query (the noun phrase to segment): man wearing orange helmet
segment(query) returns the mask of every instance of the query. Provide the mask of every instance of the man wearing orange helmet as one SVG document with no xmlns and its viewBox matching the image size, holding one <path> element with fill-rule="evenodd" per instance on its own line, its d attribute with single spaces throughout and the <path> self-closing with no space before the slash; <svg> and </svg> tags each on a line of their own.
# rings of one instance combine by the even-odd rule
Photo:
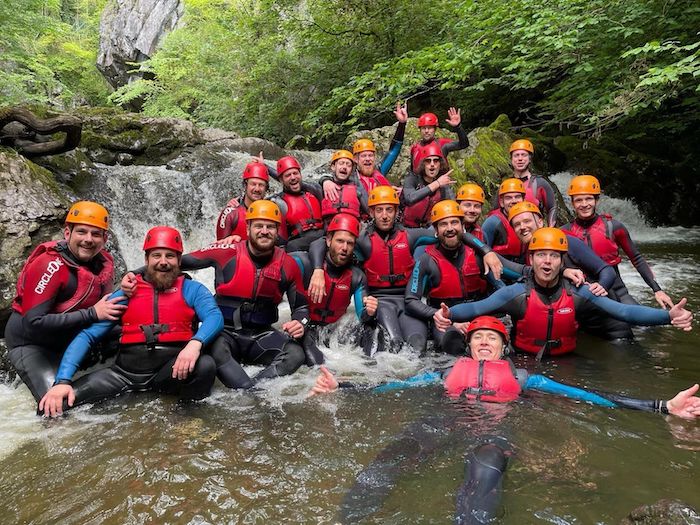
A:
<svg viewBox="0 0 700 525">
<path fill-rule="evenodd" d="M 464 223 L 465 231 L 473 235 L 479 239 L 484 240 L 482 229 L 478 222 L 481 215 L 485 198 L 485 193 L 482 187 L 474 183 L 466 183 L 459 187 L 455 200 L 459 203 L 461 209 L 464 214 Z"/>
<path fill-rule="evenodd" d="M 245 211 L 253 202 L 264 198 L 269 186 L 269 173 L 267 168 L 263 162 L 252 162 L 246 165 L 243 174 L 243 184 L 244 194 L 240 201 L 237 199 L 232 199 L 221 212 L 217 220 L 216 235 L 216 240 L 223 240 L 236 235 L 238 240 L 246 239 L 246 228 Z"/>
<path fill-rule="evenodd" d="M 461 113 L 459 108 L 450 107 L 448 111 L 448 117 L 445 122 L 450 125 L 457 135 L 458 139 L 456 142 L 446 138 L 436 138 L 435 136 L 439 123 L 437 115 L 433 113 L 425 113 L 420 116 L 418 120 L 418 126 L 421 136 L 421 140 L 411 146 L 410 154 L 412 171 L 417 172 L 420 166 L 421 161 L 428 153 L 427 148 L 431 145 L 437 145 L 441 150 L 445 159 L 450 152 L 464 149 L 468 147 L 468 139 L 464 129 L 461 127 Z"/>
<path fill-rule="evenodd" d="M 522 181 L 526 192 L 525 196 L 525 200 L 531 202 L 540 208 L 547 219 L 547 224 L 551 227 L 555 226 L 557 217 L 557 203 L 554 191 L 548 180 L 543 177 L 532 174 L 530 170 L 532 158 L 534 154 L 534 146 L 528 139 L 520 139 L 513 142 L 509 149 L 510 161 L 514 171 L 513 177 Z"/>
<path fill-rule="evenodd" d="M 441 302 L 452 306 L 462 302 L 482 299 L 486 296 L 487 285 L 475 251 L 465 246 L 462 240 L 464 231 L 463 224 L 464 215 L 458 203 L 452 200 L 445 200 L 434 204 L 431 213 L 431 219 L 436 232 L 438 243 L 427 247 L 424 254 L 417 258 L 410 280 L 406 287 L 405 296 L 406 311 L 412 316 L 429 323 L 440 308 Z M 444 331 L 437 330 L 433 327 L 432 334 L 436 349 L 440 349 Z M 457 330 L 463 333 L 467 325 L 460 323 L 449 328 L 448 331 Z M 427 297 L 427 302 L 423 302 L 423 297 Z"/>
<path fill-rule="evenodd" d="M 183 256 L 181 268 L 191 270 L 213 267 L 215 272 L 216 301 L 224 316 L 225 328 L 210 350 L 217 364 L 217 376 L 228 388 L 250 388 L 257 381 L 293 373 L 305 362 L 305 354 L 300 344 L 309 320 L 309 309 L 299 268 L 292 257 L 276 246 L 282 217 L 279 207 L 272 201 L 263 199 L 253 202 L 246 212 L 247 228 L 247 240 L 232 244 L 217 243 Z M 281 331 L 271 327 L 279 318 L 278 308 L 285 293 L 291 309 L 291 320 L 282 324 Z M 243 369 L 241 363 L 264 365 L 264 369 L 251 379 Z"/>
<path fill-rule="evenodd" d="M 573 223 L 566 224 L 562 229 L 574 235 L 585 242 L 595 253 L 616 270 L 616 280 L 612 287 L 618 300 L 625 303 L 638 304 L 629 293 L 619 274 L 618 264 L 622 261 L 618 252 L 621 247 L 643 279 L 654 293 L 656 301 L 664 308 L 669 308 L 673 306 L 673 301 L 659 286 L 650 267 L 631 238 L 628 230 L 622 223 L 614 219 L 609 215 L 597 213 L 596 209 L 601 192 L 601 187 L 597 178 L 590 175 L 580 175 L 572 179 L 569 185 L 568 191 L 576 217 Z"/>
<path fill-rule="evenodd" d="M 451 186 L 456 182 L 449 176 L 452 174 L 440 145 L 435 141 L 423 148 L 418 168 L 413 172 L 407 175 L 404 181 L 401 199 L 403 206 L 403 224 L 408 227 L 425 227 L 430 225 L 430 211 L 437 202 L 448 199 L 454 199 L 454 191 Z"/>
<path fill-rule="evenodd" d="M 54 382 L 56 370 L 66 347 L 80 330 L 96 321 L 116 320 L 125 308 L 106 296 L 113 288 L 113 258 L 104 248 L 109 224 L 108 211 L 98 203 L 82 201 L 73 204 L 66 218 L 62 241 L 48 241 L 37 246 L 27 260 L 18 278 L 16 295 L 5 331 L 10 360 L 38 402 Z"/>
<path fill-rule="evenodd" d="M 144 240 L 145 274 L 137 276 L 135 289 L 129 298 L 120 290 L 112 294 L 113 299 L 127 304 L 120 320 L 107 320 L 96 323 L 85 329 L 76 337 L 65 352 L 57 372 L 55 384 L 40 401 L 38 410 L 48 416 L 60 415 L 67 408 L 133 391 L 153 391 L 176 394 L 182 399 L 202 399 L 208 396 L 215 378 L 215 363 L 211 356 L 202 353 L 204 347 L 213 341 L 223 327 L 223 318 L 210 292 L 200 283 L 187 278 L 180 271 L 180 262 L 183 250 L 182 236 L 177 229 L 166 226 L 157 226 L 149 230 Z M 120 350 L 113 366 L 83 376 L 73 383 L 72 379 L 81 361 L 95 343 L 109 334 L 117 324 L 121 325 Z"/>
<path fill-rule="evenodd" d="M 481 227 L 484 241 L 498 254 L 510 260 L 516 261 L 520 259 L 523 251 L 522 244 L 515 234 L 508 220 L 508 214 L 511 207 L 525 199 L 525 189 L 522 182 L 514 177 L 503 180 L 498 189 L 498 207 L 490 211 Z"/>
<path fill-rule="evenodd" d="M 600 314 L 633 324 L 646 326 L 672 324 L 678 328 L 688 331 L 692 328 L 692 313 L 684 308 L 687 301 L 683 299 L 668 311 L 635 305 L 622 304 L 607 298 L 593 295 L 586 286 L 576 289 L 560 277 L 563 267 L 562 261 L 568 250 L 568 239 L 564 232 L 555 228 L 540 228 L 532 235 L 528 248 L 532 262 L 532 275 L 526 281 L 502 288 L 486 299 L 476 302 L 459 304 L 450 308 L 443 303 L 433 319 L 438 329 L 445 330 L 455 321 L 464 322 L 480 315 L 496 313 L 509 314 L 513 322 L 513 345 L 517 350 L 536 355 L 540 359 L 547 356 L 571 353 L 575 348 L 579 321 Z"/>
<path fill-rule="evenodd" d="M 359 183 L 354 175 L 355 159 L 350 151 L 342 149 L 334 152 L 331 157 L 330 167 L 332 176 L 322 176 L 319 182 L 324 191 L 324 197 L 321 203 L 322 214 L 326 223 L 334 215 L 338 213 L 346 213 L 358 217 L 368 217 L 367 194 L 363 186 Z"/>
<path fill-rule="evenodd" d="M 397 104 L 394 113 L 398 122 L 396 131 L 392 139 L 389 150 L 383 158 L 377 168 L 376 159 L 376 148 L 374 143 L 368 139 L 359 139 L 354 142 L 353 147 L 353 151 L 358 173 L 359 181 L 367 194 L 375 187 L 381 185 L 390 185 L 390 183 L 386 178 L 386 176 L 397 159 L 402 148 L 408 114 L 405 105 Z"/>
<path fill-rule="evenodd" d="M 355 256 L 362 262 L 371 296 L 378 297 L 377 322 L 386 332 L 392 349 L 398 349 L 405 342 L 418 350 L 424 350 L 427 340 L 427 327 L 424 322 L 409 315 L 405 310 L 404 293 L 414 265 L 414 253 L 417 247 L 436 243 L 433 228 L 406 228 L 397 222 L 399 199 L 398 192 L 390 186 L 377 186 L 370 193 L 368 203 L 374 221 L 360 234 L 355 247 Z M 309 288 L 309 295 L 319 301 L 325 293 L 322 269 L 326 251 L 325 245 L 318 241 L 311 246 L 309 256 L 315 270 Z M 464 241 L 486 258 L 488 264 L 494 264 L 500 276 L 501 265 L 482 242 L 470 235 L 465 235 Z"/>
<path fill-rule="evenodd" d="M 356 316 L 362 322 L 369 322 L 374 318 L 378 304 L 378 299 L 367 294 L 367 279 L 362 270 L 353 264 L 353 252 L 357 238 L 360 233 L 360 224 L 357 218 L 349 214 L 341 213 L 336 215 L 330 220 L 326 233 L 325 241 L 327 249 L 327 254 L 324 261 L 323 271 L 327 293 L 325 297 L 315 300 L 309 296 L 310 322 L 304 337 L 304 348 L 309 366 L 324 363 L 324 358 L 317 346 L 322 328 L 334 323 L 340 319 L 346 311 L 352 297 L 354 301 Z M 298 252 L 292 255 L 302 271 L 305 287 L 309 286 L 313 269 L 307 253 Z"/>
<path fill-rule="evenodd" d="M 473 320 L 466 331 L 467 343 L 467 355 L 458 359 L 446 371 L 430 371 L 406 379 L 383 384 L 370 390 L 375 394 L 431 385 L 442 384 L 446 395 L 455 400 L 463 398 L 472 403 L 485 404 L 484 409 L 493 403 L 505 404 L 517 400 L 526 390 L 535 390 L 610 408 L 625 408 L 663 414 L 670 414 L 692 421 L 700 416 L 700 398 L 695 395 L 700 388 L 697 383 L 668 400 L 656 399 L 643 400 L 617 394 L 584 389 L 558 382 L 539 374 L 530 374 L 526 369 L 516 368 L 507 356 L 509 339 L 507 329 L 501 321 L 491 316 L 480 316 Z M 354 486 L 349 490 L 340 506 L 340 522 L 363 522 L 380 508 L 382 502 L 394 488 L 400 475 L 416 471 L 417 464 L 425 460 L 435 451 L 455 442 L 454 435 L 450 430 L 451 422 L 430 417 L 411 425 L 394 440 L 357 476 Z M 462 525 L 492 523 L 497 517 L 501 493 L 501 479 L 512 451 L 507 439 L 500 436 L 486 436 L 481 434 L 478 445 L 466 456 L 465 481 L 457 491 L 455 522 Z M 339 380 L 323 365 L 309 396 L 326 394 L 341 388 L 367 389 L 371 387 Z M 457 430 L 463 433 L 466 429 L 464 425 L 457 425 Z M 487 427 L 493 426 L 493 418 L 489 417 Z M 474 423 L 473 418 L 468 418 L 470 428 Z"/>
</svg>

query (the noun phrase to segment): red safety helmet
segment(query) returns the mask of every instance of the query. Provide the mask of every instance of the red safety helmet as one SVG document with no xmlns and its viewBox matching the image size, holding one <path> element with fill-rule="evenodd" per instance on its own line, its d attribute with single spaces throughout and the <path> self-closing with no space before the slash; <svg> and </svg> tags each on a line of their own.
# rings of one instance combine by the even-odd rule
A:
<svg viewBox="0 0 700 525">
<path fill-rule="evenodd" d="M 418 127 L 430 126 L 437 127 L 438 125 L 438 117 L 433 113 L 425 113 L 419 117 L 418 122 Z"/>
<path fill-rule="evenodd" d="M 441 147 L 437 141 L 434 141 L 425 146 L 422 152 L 422 156 L 421 161 L 422 161 L 429 157 L 433 157 L 437 156 L 444 160 L 445 159 L 444 154 Z"/>
<path fill-rule="evenodd" d="M 467 340 L 469 341 L 473 332 L 483 329 L 493 330 L 499 333 L 503 336 L 505 343 L 508 343 L 509 337 L 508 332 L 504 324 L 498 318 L 491 316 L 479 316 L 470 322 L 467 331 Z"/>
<path fill-rule="evenodd" d="M 181 233 L 177 229 L 167 226 L 157 226 L 150 229 L 146 235 L 143 246 L 143 251 L 159 248 L 172 250 L 181 255 L 184 251 Z"/>
<path fill-rule="evenodd" d="M 346 231 L 358 238 L 360 231 L 360 225 L 357 218 L 347 213 L 339 213 L 332 218 L 327 229 L 327 232 Z"/>
<path fill-rule="evenodd" d="M 279 176 L 290 169 L 295 168 L 301 171 L 301 166 L 296 158 L 292 156 L 287 156 L 280 158 L 277 162 L 276 169 Z"/>
<path fill-rule="evenodd" d="M 243 175 L 243 180 L 254 178 L 258 178 L 267 182 L 269 181 L 269 173 L 267 167 L 264 163 L 260 162 L 252 162 L 247 164 L 244 170 Z"/>
</svg>

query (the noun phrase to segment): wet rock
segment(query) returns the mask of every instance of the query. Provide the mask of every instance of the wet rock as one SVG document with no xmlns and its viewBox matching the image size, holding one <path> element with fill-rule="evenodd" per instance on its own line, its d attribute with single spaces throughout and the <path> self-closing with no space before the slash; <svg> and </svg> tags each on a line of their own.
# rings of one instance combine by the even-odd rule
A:
<svg viewBox="0 0 700 525">
<path fill-rule="evenodd" d="M 0 259 L 2 263 L 0 267 L 0 330 L 4 332 L 4 327 L 10 312 L 10 306 L 15 294 L 15 287 L 18 274 L 28 255 L 36 244 L 55 238 L 60 238 L 61 227 L 70 203 L 66 195 L 66 189 L 59 185 L 49 171 L 27 160 L 13 151 L 0 148 Z"/>
<path fill-rule="evenodd" d="M 97 67 L 112 87 L 117 88 L 143 76 L 140 71 L 132 72 L 136 67 L 132 64 L 142 62 L 153 56 L 166 34 L 177 27 L 184 13 L 184 0 L 125 0 L 118 2 L 109 2 L 102 14 L 100 25 L 100 37 Z"/>
<path fill-rule="evenodd" d="M 137 114 L 100 110 L 83 113 L 83 137 L 80 148 L 88 158 L 95 162 L 112 165 L 118 164 L 120 160 L 139 165 L 162 165 L 176 157 L 185 149 L 205 142 L 202 131 L 191 122 L 181 119 L 144 117 Z"/>
<path fill-rule="evenodd" d="M 239 139 L 240 135 L 234 132 L 215 128 L 206 128 L 201 131 L 202 139 L 207 143 L 216 142 L 226 140 L 232 140 Z"/>
<path fill-rule="evenodd" d="M 6 383 L 10 383 L 14 381 L 16 377 L 16 373 L 9 360 L 7 353 L 7 347 L 4 340 L 0 339 L 0 384 Z"/>
<path fill-rule="evenodd" d="M 641 506 L 635 509 L 625 518 L 620 523 L 620 525 L 700 525 L 700 514 L 691 506 L 679 500 L 674 500 L 662 499 L 653 504 Z"/>
</svg>

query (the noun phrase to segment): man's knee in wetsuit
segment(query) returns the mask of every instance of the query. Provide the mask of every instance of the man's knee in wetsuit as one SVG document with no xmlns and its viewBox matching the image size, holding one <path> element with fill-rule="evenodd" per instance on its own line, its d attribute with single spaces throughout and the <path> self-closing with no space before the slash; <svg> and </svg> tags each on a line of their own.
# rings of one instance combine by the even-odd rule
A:
<svg viewBox="0 0 700 525">
<path fill-rule="evenodd" d="M 164 365 L 157 373 L 152 382 L 151 389 L 158 391 L 178 395 L 180 400 L 200 400 L 209 396 L 216 376 L 217 367 L 212 356 L 203 353 L 197 360 L 194 368 L 188 377 L 183 380 L 172 378 L 172 367 L 176 358 Z"/>
<path fill-rule="evenodd" d="M 26 345 L 12 348 L 8 351 L 8 358 L 16 370 L 22 380 L 29 389 L 37 403 L 53 385 L 63 352 L 58 352 L 52 349 L 36 345 Z"/>
<path fill-rule="evenodd" d="M 457 356 L 466 354 L 466 340 L 463 334 L 453 326 L 448 328 L 445 332 L 440 332 L 433 326 L 433 333 L 436 344 L 434 350 Z M 437 338 L 435 334 L 439 334 Z"/>
<path fill-rule="evenodd" d="M 307 327 L 306 331 L 303 338 L 302 344 L 305 355 L 305 364 L 311 367 L 325 363 L 325 357 L 322 351 L 318 348 L 319 342 L 319 333 L 324 327 L 316 325 L 312 325 Z"/>
<path fill-rule="evenodd" d="M 233 358 L 232 353 L 232 349 L 237 356 L 240 350 L 236 341 L 235 336 L 226 332 L 222 332 L 218 338 L 212 343 L 209 352 L 215 364 L 216 370 L 216 375 L 219 379 L 226 387 L 236 389 L 248 389 L 254 386 L 254 382 L 243 369 L 240 363 Z"/>
<path fill-rule="evenodd" d="M 289 339 L 283 346 L 282 350 L 278 353 L 269 365 L 265 369 L 255 376 L 254 381 L 292 374 L 304 363 L 306 358 L 304 350 L 300 344 L 293 340 Z"/>
</svg>

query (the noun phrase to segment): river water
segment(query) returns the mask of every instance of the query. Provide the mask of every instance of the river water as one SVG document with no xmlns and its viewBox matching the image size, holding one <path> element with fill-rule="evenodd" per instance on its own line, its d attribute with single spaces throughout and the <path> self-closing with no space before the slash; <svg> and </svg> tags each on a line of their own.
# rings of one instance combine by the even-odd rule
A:
<svg viewBox="0 0 700 525">
<path fill-rule="evenodd" d="M 699 473 L 700 425 L 671 417 L 589 405 L 534 392 L 507 406 L 477 406 L 446 400 L 438 386 L 391 392 L 345 391 L 307 400 L 305 394 L 317 375 L 306 367 L 293 376 L 270 381 L 257 393 L 231 392 L 217 384 L 211 399 L 183 407 L 170 398 L 146 394 L 130 395 L 72 411 L 68 417 L 50 421 L 35 417 L 33 400 L 24 385 L 0 384 L 0 494 L 1 523 L 150 523 L 233 524 L 353 522 L 366 511 L 365 523 L 451 523 L 466 453 L 481 441 L 500 435 L 508 441 L 512 454 L 504 482 L 500 523 L 615 524 L 635 507 L 665 498 L 678 498 L 700 509 Z M 618 345 L 581 335 L 577 355 L 544 364 L 538 372 L 572 384 L 645 398 L 666 398 L 700 380 L 697 332 L 685 333 L 664 327 L 635 330 L 637 343 Z M 110 168 L 98 190 L 110 193 L 116 234 L 129 267 L 140 265 L 139 245 L 152 212 L 185 230 L 189 249 L 212 239 L 214 216 L 235 183 L 197 173 L 182 174 L 159 168 Z M 675 299 L 687 296 L 694 311 L 700 303 L 700 288 L 694 276 L 700 267 L 699 230 L 646 228 L 631 204 L 607 199 L 605 208 L 630 225 L 664 288 Z M 402 354 L 380 354 L 370 361 L 344 342 L 356 325 L 348 315 L 326 350 L 331 368 L 362 383 L 377 383 L 446 364 L 443 358 Z M 388 446 L 395 460 L 390 490 L 381 476 L 371 478 L 375 489 L 346 502 L 358 474 Z M 633 294 L 646 304 L 652 304 L 652 294 L 627 262 L 621 271 Z M 209 283 L 211 276 L 202 271 L 197 278 Z M 172 194 L 174 184 L 185 190 Z"/>
</svg>

